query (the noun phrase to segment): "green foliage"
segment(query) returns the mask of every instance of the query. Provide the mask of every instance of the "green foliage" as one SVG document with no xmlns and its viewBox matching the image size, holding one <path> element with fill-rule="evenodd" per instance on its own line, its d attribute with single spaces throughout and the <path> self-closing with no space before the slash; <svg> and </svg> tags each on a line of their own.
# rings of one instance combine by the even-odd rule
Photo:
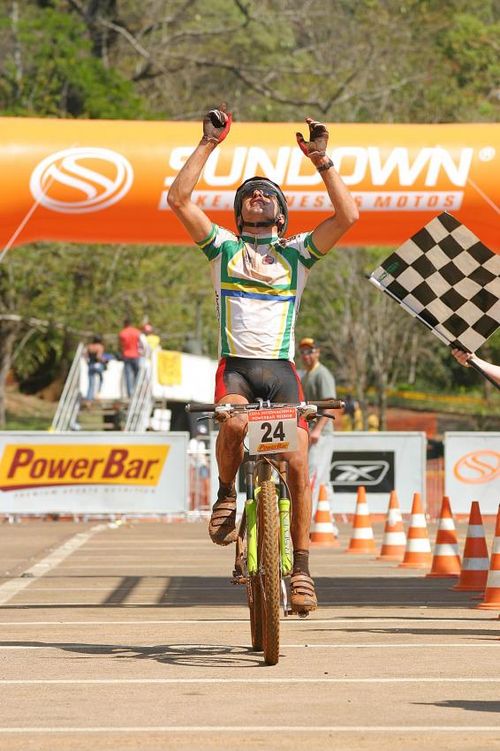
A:
<svg viewBox="0 0 500 751">
<path fill-rule="evenodd" d="M 22 319 L 19 325 L 19 342 L 29 329 L 32 334 L 15 358 L 14 365 L 19 378 L 26 379 L 55 354 L 60 360 L 67 346 L 73 347 L 77 340 L 86 339 L 95 333 L 106 335 L 106 348 L 114 353 L 118 350 L 117 334 L 125 317 L 129 317 L 139 326 L 148 318 L 161 335 L 163 347 L 182 350 L 189 335 L 201 324 L 206 351 L 216 356 L 216 332 L 214 307 L 207 262 L 197 248 L 122 246 L 61 246 L 50 244 L 38 244 L 14 249 L 0 268 L 0 313 L 14 309 Z M 49 325 L 37 324 L 37 320 Z"/>
<path fill-rule="evenodd" d="M 140 117 L 142 113 L 140 98 L 134 90 L 133 84 L 116 69 L 107 69 L 102 61 L 92 56 L 91 43 L 87 37 L 85 25 L 73 14 L 65 10 L 57 11 L 50 7 L 40 8 L 31 3 L 27 3 L 19 20 L 14 26 L 10 26 L 8 17 L 3 17 L 0 28 L 7 51 L 4 63 L 4 74 L 0 80 L 0 107 L 4 114 L 10 115 L 101 118 L 131 118 Z"/>
<path fill-rule="evenodd" d="M 25 415 L 23 416 L 7 413 L 5 427 L 2 429 L 10 431 L 44 431 L 49 429 L 51 424 L 51 419 L 43 417 Z"/>
</svg>

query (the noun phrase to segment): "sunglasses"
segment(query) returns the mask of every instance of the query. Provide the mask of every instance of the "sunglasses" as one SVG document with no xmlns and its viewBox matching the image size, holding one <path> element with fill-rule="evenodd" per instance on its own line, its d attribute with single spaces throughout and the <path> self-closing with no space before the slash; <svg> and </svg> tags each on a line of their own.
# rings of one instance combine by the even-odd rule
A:
<svg viewBox="0 0 500 751">
<path fill-rule="evenodd" d="M 253 187 L 242 193 L 242 198 L 244 199 L 253 195 L 257 191 L 266 198 L 277 198 L 276 192 L 262 189 L 257 187 Z"/>
</svg>

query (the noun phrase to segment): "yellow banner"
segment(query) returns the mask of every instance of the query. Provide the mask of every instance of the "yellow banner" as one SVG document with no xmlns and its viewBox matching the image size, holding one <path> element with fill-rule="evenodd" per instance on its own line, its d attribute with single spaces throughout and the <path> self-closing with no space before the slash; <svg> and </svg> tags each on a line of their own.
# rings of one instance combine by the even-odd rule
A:
<svg viewBox="0 0 500 751">
<path fill-rule="evenodd" d="M 158 484 L 164 464 L 169 452 L 170 446 L 134 445 L 125 445 L 115 446 L 109 445 L 67 444 L 7 444 L 0 462 L 0 490 L 7 490 L 17 488 L 63 485 L 94 485 L 98 484 L 154 486 Z"/>
<path fill-rule="evenodd" d="M 157 364 L 157 374 L 158 382 L 163 386 L 176 386 L 182 384 L 182 354 L 179 352 L 163 350 L 158 353 Z"/>
</svg>

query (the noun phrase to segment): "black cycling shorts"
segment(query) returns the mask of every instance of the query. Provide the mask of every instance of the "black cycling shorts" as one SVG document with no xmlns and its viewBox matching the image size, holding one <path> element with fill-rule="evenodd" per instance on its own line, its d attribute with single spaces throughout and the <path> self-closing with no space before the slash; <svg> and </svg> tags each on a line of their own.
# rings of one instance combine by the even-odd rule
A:
<svg viewBox="0 0 500 751">
<path fill-rule="evenodd" d="M 294 364 L 288 360 L 278 359 L 260 359 L 233 357 L 225 357 L 220 360 L 216 375 L 215 402 L 219 402 L 224 397 L 230 394 L 235 394 L 245 397 L 249 403 L 259 398 L 278 403 L 298 403 L 305 400 L 301 382 Z M 302 418 L 298 424 L 307 429 L 307 423 Z"/>
</svg>

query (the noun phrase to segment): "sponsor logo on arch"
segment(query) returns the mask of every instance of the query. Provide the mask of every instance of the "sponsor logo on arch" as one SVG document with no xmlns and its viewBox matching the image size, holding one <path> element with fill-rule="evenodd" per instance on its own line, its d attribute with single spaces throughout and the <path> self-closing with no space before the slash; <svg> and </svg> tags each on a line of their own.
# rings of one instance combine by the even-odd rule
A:
<svg viewBox="0 0 500 751">
<path fill-rule="evenodd" d="M 37 202 L 46 208 L 60 213 L 81 214 L 99 211 L 118 203 L 129 191 L 133 183 L 134 172 L 130 163 L 122 154 L 108 148 L 88 147 L 73 147 L 50 154 L 36 166 L 31 175 L 30 184 L 31 193 Z"/>
</svg>

